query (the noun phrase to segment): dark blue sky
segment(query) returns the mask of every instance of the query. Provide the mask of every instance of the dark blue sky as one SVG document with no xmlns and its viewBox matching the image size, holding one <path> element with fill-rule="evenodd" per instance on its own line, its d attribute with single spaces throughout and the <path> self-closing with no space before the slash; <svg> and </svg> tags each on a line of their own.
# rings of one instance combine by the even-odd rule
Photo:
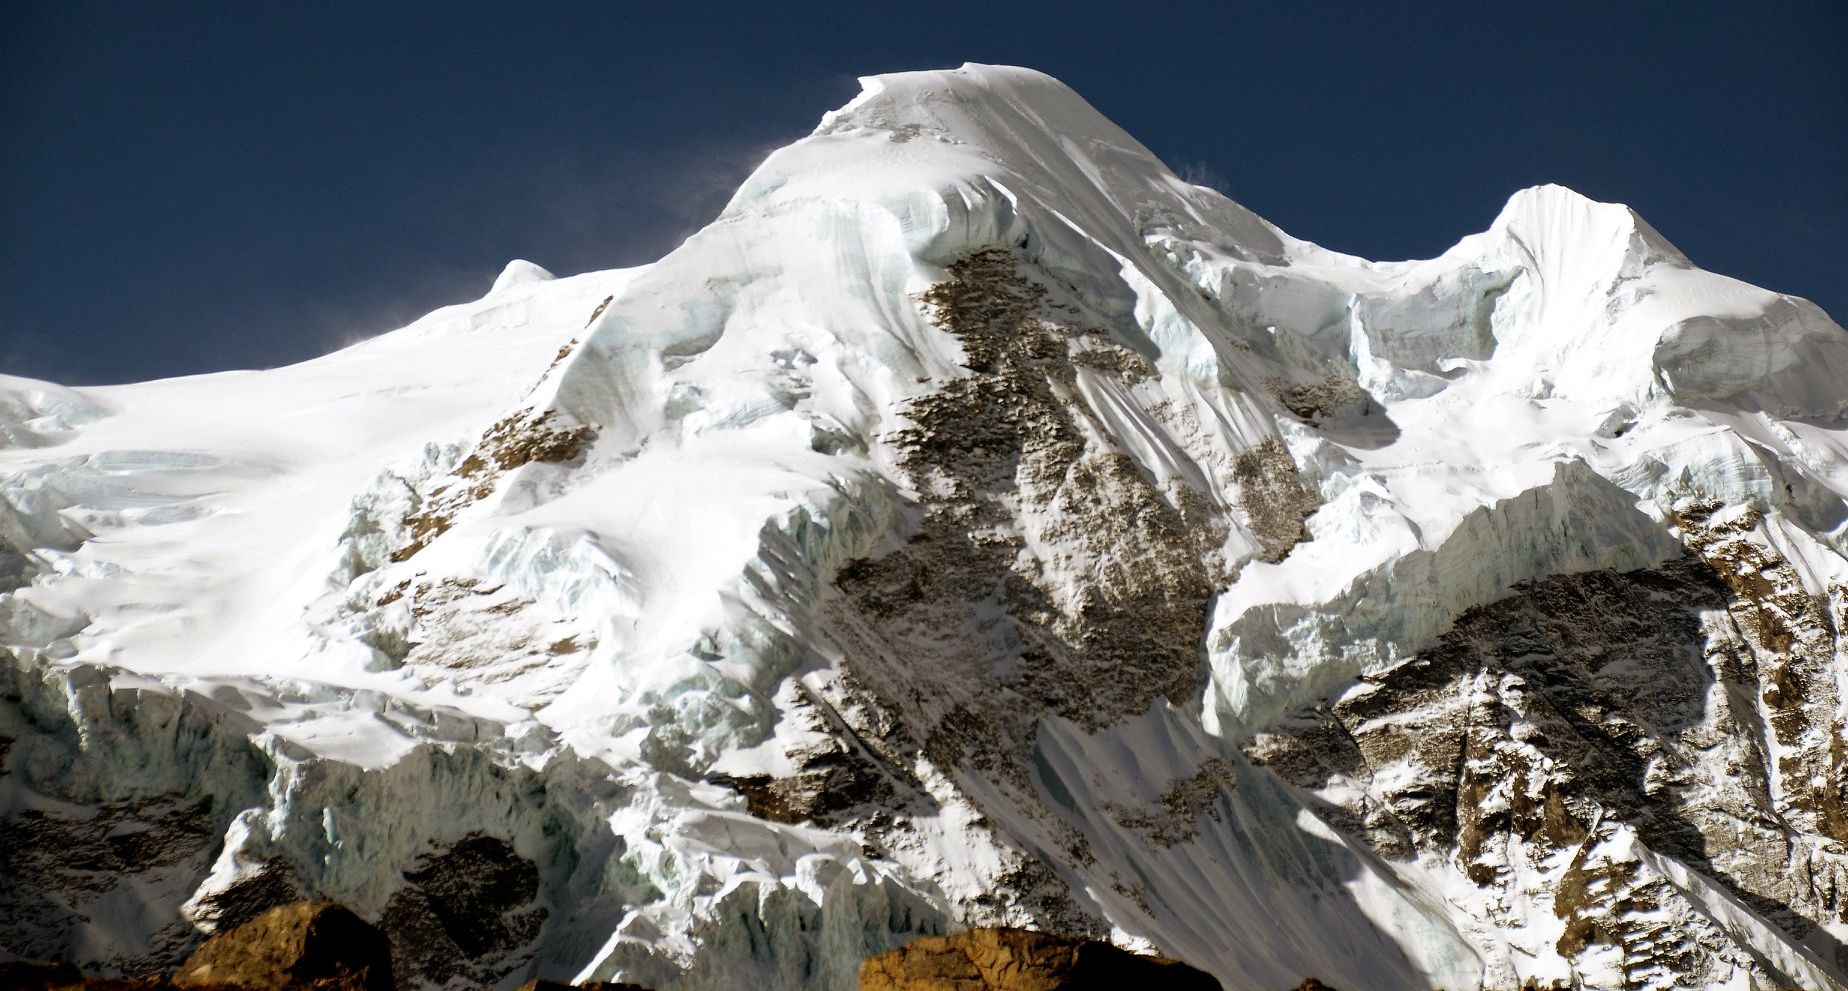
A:
<svg viewBox="0 0 1848 991">
<path fill-rule="evenodd" d="M 1029 4 L 255 3 L 126 4 L 14 0 L 0 5 L 0 371 L 88 384 L 291 362 L 403 323 L 434 306 L 481 294 L 507 258 L 527 257 L 561 274 L 652 261 L 706 221 L 767 150 L 807 133 L 821 113 L 853 96 L 856 74 L 982 61 L 1026 64 L 1059 76 L 1187 176 L 1212 183 L 1296 235 L 1371 258 L 1427 257 L 1486 225 L 1514 189 L 1550 180 L 1635 207 L 1702 266 L 1817 301 L 1848 319 L 1848 5 L 1838 0 L 1487 3 Z"/>
</svg>

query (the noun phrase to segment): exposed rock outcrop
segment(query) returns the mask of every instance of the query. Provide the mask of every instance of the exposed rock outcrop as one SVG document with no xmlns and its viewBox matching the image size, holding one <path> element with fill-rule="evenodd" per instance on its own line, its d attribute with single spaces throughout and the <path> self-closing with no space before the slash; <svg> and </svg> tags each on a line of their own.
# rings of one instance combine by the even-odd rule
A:
<svg viewBox="0 0 1848 991">
<path fill-rule="evenodd" d="M 1175 991 L 1220 991 L 1220 983 L 1209 975 L 1177 961 L 1133 954 L 1106 943 L 1064 938 L 1033 931 L 1013 929 L 976 929 L 949 936 L 926 937 L 866 960 L 861 969 L 861 991 L 1101 991 L 1142 987 Z"/>
<path fill-rule="evenodd" d="M 855 738 L 881 741 L 901 777 L 918 758 L 941 771 L 970 767 L 1081 862 L 1091 860 L 1084 838 L 1050 815 L 1029 771 L 1039 720 L 1052 716 L 1095 731 L 1162 704 L 1189 705 L 1207 676 L 1197 645 L 1215 588 L 1229 577 L 1217 555 L 1235 514 L 1186 482 L 1158 479 L 1109 436 L 1107 404 L 1090 391 L 1103 381 L 1124 389 L 1154 377 L 1154 366 L 1103 328 L 1107 320 L 1050 273 L 1014 251 L 990 247 L 949 264 L 948 277 L 920 296 L 937 327 L 961 349 L 966 373 L 901 407 L 906 426 L 886 438 L 915 496 L 917 530 L 886 554 L 849 561 L 839 569 L 823 623 L 848 658 L 838 687 Z M 1067 884 L 1044 855 L 1016 839 L 998 839 L 1009 866 L 978 897 L 964 923 L 1042 928 L 1072 936 L 1099 936 L 1108 928 L 1074 906 Z M 1281 444 L 1271 444 L 1268 461 L 1245 464 L 1244 486 L 1266 520 L 1298 513 L 1295 470 Z M 1271 528 L 1295 540 L 1301 514 Z M 869 831 L 880 843 L 905 844 L 873 823 Z M 1266 501 L 1267 486 L 1293 494 Z"/>
<path fill-rule="evenodd" d="M 236 928 L 209 939 L 187 959 L 171 979 L 175 988 L 205 990 L 231 984 L 249 991 L 396 991 L 391 969 L 391 946 L 383 933 L 342 906 L 329 902 L 300 902 L 273 909 Z"/>
<path fill-rule="evenodd" d="M 1843 914 L 1848 864 L 1828 833 L 1844 770 L 1840 747 L 1826 743 L 1840 717 L 1831 683 L 1810 672 L 1827 672 L 1835 651 L 1826 604 L 1798 594 L 1772 595 L 1772 584 L 1791 567 L 1754 534 L 1750 515 L 1726 533 L 1737 553 L 1717 556 L 1711 505 L 1679 519 L 1696 554 L 1649 570 L 1563 575 L 1521 585 L 1507 599 L 1467 612 L 1441 641 L 1404 663 L 1352 686 L 1337 698 L 1283 720 L 1247 744 L 1248 755 L 1324 800 L 1323 817 L 1394 860 L 1448 863 L 1476 886 L 1488 905 L 1543 878 L 1562 929 L 1547 948 L 1589 971 L 1599 956 L 1622 956 L 1626 989 L 1686 987 L 1689 975 L 1718 974 L 1733 965 L 1755 967 L 1767 987 L 1802 986 L 1770 960 L 1738 961 L 1711 918 L 1687 907 L 1680 878 L 1661 866 L 1660 854 L 1688 865 L 1797 939 L 1838 961 L 1848 954 L 1810 920 Z M 1513 941 L 1533 936 L 1485 911 L 1483 925 L 1506 926 Z"/>
<path fill-rule="evenodd" d="M 408 984 L 427 982 L 443 986 L 459 976 L 487 986 L 518 962 L 507 957 L 535 938 L 547 911 L 533 903 L 539 888 L 539 872 L 532 861 L 519 855 L 507 841 L 476 832 L 424 858 L 404 875 L 407 882 L 388 902 L 378 923 L 390 940 L 393 965 L 400 980 Z"/>
</svg>

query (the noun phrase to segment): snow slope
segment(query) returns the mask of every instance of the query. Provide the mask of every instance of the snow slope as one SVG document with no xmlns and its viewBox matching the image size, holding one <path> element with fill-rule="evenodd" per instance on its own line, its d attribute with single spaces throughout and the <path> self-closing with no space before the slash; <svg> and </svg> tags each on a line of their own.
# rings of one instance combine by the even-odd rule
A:
<svg viewBox="0 0 1848 991">
<path fill-rule="evenodd" d="M 1289 987 L 1311 973 L 1338 987 L 1841 987 L 1848 978 L 1848 782 L 1839 637 L 1848 604 L 1848 336 L 1813 305 L 1699 270 L 1632 212 L 1552 186 L 1518 192 L 1491 226 L 1432 261 L 1371 263 L 1294 239 L 1213 191 L 1187 184 L 1057 81 L 1026 69 L 975 66 L 866 78 L 861 95 L 759 167 L 715 221 L 653 266 L 563 278 L 514 261 L 486 297 L 293 368 L 84 389 L 0 378 L 0 753 L 10 893 L 0 893 L 0 949 L 140 969 L 161 965 L 208 928 L 299 893 L 341 899 L 392 932 L 400 977 L 425 986 L 545 976 L 620 977 L 662 987 L 855 987 L 858 959 L 918 933 L 996 922 L 1102 936 L 1211 969 L 1230 988 Z"/>
</svg>

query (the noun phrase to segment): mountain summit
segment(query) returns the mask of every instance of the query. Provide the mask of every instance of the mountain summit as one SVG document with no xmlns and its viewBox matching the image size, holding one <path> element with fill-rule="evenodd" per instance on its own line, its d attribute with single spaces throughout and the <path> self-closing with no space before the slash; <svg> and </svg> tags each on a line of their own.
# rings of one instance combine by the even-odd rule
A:
<svg viewBox="0 0 1848 991">
<path fill-rule="evenodd" d="M 560 278 L 514 261 L 487 296 L 292 368 L 85 389 L 0 377 L 0 950 L 139 973 L 172 967 L 201 937 L 298 898 L 339 900 L 389 934 L 399 986 L 437 988 L 565 974 L 662 988 L 853 989 L 863 955 L 966 926 L 1021 926 L 1163 954 L 1213 973 L 1228 989 L 1289 988 L 1312 974 L 1341 989 L 1848 987 L 1848 335 L 1812 304 L 1699 270 L 1631 211 L 1552 186 L 1518 192 L 1490 227 L 1430 261 L 1372 263 L 1295 239 L 1212 190 L 1188 184 L 1058 81 L 1023 68 L 970 66 L 865 78 L 861 95 L 765 161 L 713 222 L 652 266 Z"/>
</svg>

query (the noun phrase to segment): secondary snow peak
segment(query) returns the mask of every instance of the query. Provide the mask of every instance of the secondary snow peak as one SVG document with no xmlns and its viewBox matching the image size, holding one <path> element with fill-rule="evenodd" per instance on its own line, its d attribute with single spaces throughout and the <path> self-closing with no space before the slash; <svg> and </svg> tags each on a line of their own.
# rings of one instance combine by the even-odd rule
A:
<svg viewBox="0 0 1848 991">
<path fill-rule="evenodd" d="M 550 271 L 534 263 L 519 259 L 515 259 L 507 263 L 489 291 L 488 296 L 498 296 L 518 287 L 540 282 L 551 281 L 556 278 Z"/>
</svg>

